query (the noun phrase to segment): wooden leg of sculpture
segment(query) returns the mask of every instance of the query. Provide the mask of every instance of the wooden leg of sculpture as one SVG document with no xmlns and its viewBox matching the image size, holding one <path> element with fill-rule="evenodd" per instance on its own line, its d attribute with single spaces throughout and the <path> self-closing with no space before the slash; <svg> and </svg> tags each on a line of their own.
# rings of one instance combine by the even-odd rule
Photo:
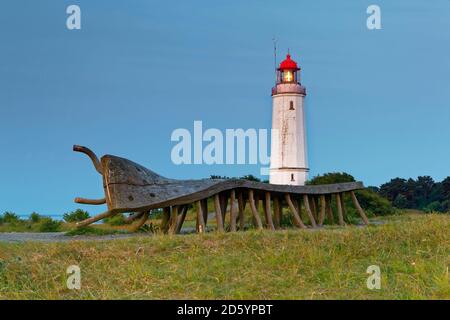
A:
<svg viewBox="0 0 450 320">
<path fill-rule="evenodd" d="M 254 191 L 251 188 L 249 191 L 249 200 L 251 209 L 255 223 L 255 226 L 258 228 L 256 229 L 262 230 L 263 228 L 263 227 L 260 216 L 255 203 Z"/>
<path fill-rule="evenodd" d="M 327 217 L 328 221 L 330 225 L 334 224 L 333 211 L 331 203 L 332 201 L 332 195 L 328 195 L 330 196 L 326 196 L 326 200 L 327 210 L 326 209 Z"/>
<path fill-rule="evenodd" d="M 206 228 L 208 220 L 208 202 L 207 204 L 208 199 L 205 199 L 201 200 L 201 201 L 203 216 L 203 218 L 205 226 L 205 228 Z"/>
<path fill-rule="evenodd" d="M 354 204 L 361 217 L 362 218 L 364 223 L 367 225 L 369 224 L 369 221 L 364 211 L 360 205 L 357 199 L 354 191 L 351 191 L 350 193 Z"/>
<path fill-rule="evenodd" d="M 281 226 L 281 206 L 279 198 L 277 194 L 273 199 L 274 215 L 274 225 L 276 229 L 279 229 Z"/>
<path fill-rule="evenodd" d="M 234 188 L 230 193 L 230 228 L 231 232 L 235 232 L 237 231 L 236 224 L 236 213 L 235 202 L 236 194 Z"/>
<path fill-rule="evenodd" d="M 318 221 L 318 225 L 321 226 L 322 226 L 325 218 L 326 210 L 326 202 L 325 197 L 326 196 L 322 195 L 320 197 L 320 212 Z"/>
<path fill-rule="evenodd" d="M 200 200 L 201 201 L 197 201 L 197 232 L 200 233 L 204 233 L 205 231 L 205 226 L 203 210 L 202 201 Z"/>
<path fill-rule="evenodd" d="M 336 194 L 336 204 L 337 208 L 338 216 L 339 225 L 343 226 L 345 225 L 343 217 L 343 213 L 341 199 L 340 194 Z"/>
<path fill-rule="evenodd" d="M 161 222 L 160 229 L 163 233 L 167 233 L 168 232 L 170 217 L 170 211 L 171 213 L 170 207 L 167 207 L 163 208 L 163 214 Z"/>
<path fill-rule="evenodd" d="M 265 209 L 264 207 L 266 222 L 267 226 L 272 230 L 276 230 L 275 229 L 272 217 L 271 202 L 271 197 L 270 192 L 265 192 Z"/>
<path fill-rule="evenodd" d="M 317 226 L 312 212 L 309 203 L 309 199 L 307 195 L 304 195 L 303 198 L 303 203 L 307 214 L 309 218 L 313 228 L 316 228 Z"/>
<path fill-rule="evenodd" d="M 130 232 L 135 232 L 139 230 L 145 223 L 148 219 L 149 217 L 150 211 L 146 211 L 142 213 L 141 217 L 137 223 L 132 226 L 131 225 Z"/>
<path fill-rule="evenodd" d="M 315 198 L 314 196 L 313 196 L 308 197 L 308 198 L 310 205 L 311 211 L 316 222 L 318 219 L 317 208 Z"/>
<path fill-rule="evenodd" d="M 226 218 L 226 214 L 228 205 L 228 194 L 225 192 L 224 192 L 220 194 L 220 201 L 222 217 L 223 224 L 225 225 Z"/>
<path fill-rule="evenodd" d="M 177 233 L 178 235 L 181 231 L 181 229 L 186 217 L 188 209 L 189 208 L 188 205 L 186 205 L 182 207 L 181 213 L 177 220 L 176 234 Z"/>
<path fill-rule="evenodd" d="M 217 231 L 222 232 L 224 231 L 224 228 L 221 209 L 221 203 L 219 194 L 216 194 L 214 197 L 215 213 L 217 225 Z"/>
<path fill-rule="evenodd" d="M 169 223 L 169 227 L 168 232 L 170 234 L 175 234 L 176 232 L 177 223 L 178 219 L 179 206 L 172 206 L 171 211 Z"/>
<path fill-rule="evenodd" d="M 341 193 L 340 195 L 340 199 L 342 207 L 343 216 L 344 222 L 345 224 L 345 220 L 347 219 L 347 214 L 345 204 L 344 197 L 344 193 Z"/>
<path fill-rule="evenodd" d="M 301 228 L 306 228 L 305 224 L 304 224 L 299 215 L 297 210 L 294 205 L 291 199 L 290 194 L 286 193 L 285 195 L 285 199 L 294 217 L 294 221 L 297 226 Z"/>
<path fill-rule="evenodd" d="M 242 190 L 240 191 L 238 195 L 238 199 L 239 217 L 239 230 L 243 231 L 245 226 L 244 213 L 245 207 L 245 203 Z"/>
<path fill-rule="evenodd" d="M 110 211 L 107 211 L 103 213 L 93 217 L 89 218 L 77 223 L 76 226 L 77 228 L 86 226 L 103 219 L 108 217 L 114 215 L 114 213 Z"/>
</svg>

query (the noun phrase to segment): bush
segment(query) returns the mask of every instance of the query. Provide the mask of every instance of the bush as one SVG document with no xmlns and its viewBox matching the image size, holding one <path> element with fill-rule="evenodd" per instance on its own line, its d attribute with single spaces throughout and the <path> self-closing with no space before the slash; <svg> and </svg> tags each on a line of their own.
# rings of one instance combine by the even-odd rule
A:
<svg viewBox="0 0 450 320">
<path fill-rule="evenodd" d="M 57 221 L 47 217 L 43 218 L 41 218 L 39 227 L 39 231 L 42 232 L 58 232 L 61 225 L 61 221 Z"/>
<path fill-rule="evenodd" d="M 67 213 L 66 212 L 63 216 L 64 221 L 69 222 L 79 222 L 89 218 L 90 216 L 88 212 L 80 209 L 77 209 L 77 210 Z"/>
<path fill-rule="evenodd" d="M 112 226 L 118 226 L 122 225 L 127 224 L 127 223 L 123 214 L 116 214 L 111 217 L 104 219 L 105 223 L 107 223 Z"/>
<path fill-rule="evenodd" d="M 377 215 L 386 215 L 396 213 L 395 209 L 392 205 L 390 201 L 384 198 L 375 192 L 374 188 L 367 188 L 362 190 L 358 190 L 356 194 L 361 205 L 366 212 Z M 316 176 L 311 180 L 306 183 L 312 185 L 329 184 L 350 182 L 354 182 L 356 181 L 354 177 L 347 173 L 328 173 L 321 176 Z M 350 197 L 347 194 L 344 198 L 345 204 L 348 209 L 349 214 L 350 212 L 349 218 L 353 215 L 358 216 L 357 212 L 352 208 L 353 204 Z"/>
<path fill-rule="evenodd" d="M 39 214 L 35 212 L 31 213 L 29 220 L 33 223 L 38 223 L 43 217 Z"/>
<path fill-rule="evenodd" d="M 380 195 L 369 189 L 364 189 L 362 190 L 357 190 L 356 194 L 361 205 L 367 212 L 377 215 L 386 215 L 393 214 L 397 212 L 395 208 L 392 205 L 389 200 L 380 196 Z"/>
<path fill-rule="evenodd" d="M 16 223 L 20 221 L 19 217 L 14 213 L 12 212 L 5 212 L 1 217 L 0 219 L 2 223 Z"/>
</svg>

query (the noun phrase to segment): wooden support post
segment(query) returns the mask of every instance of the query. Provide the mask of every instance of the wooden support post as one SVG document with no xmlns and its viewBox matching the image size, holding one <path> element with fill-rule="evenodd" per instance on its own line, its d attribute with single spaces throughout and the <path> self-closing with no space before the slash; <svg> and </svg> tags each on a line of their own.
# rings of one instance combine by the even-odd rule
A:
<svg viewBox="0 0 450 320">
<path fill-rule="evenodd" d="M 307 194 L 303 195 L 303 203 L 307 214 L 309 218 L 313 228 L 316 228 L 317 226 L 312 212 L 309 203 L 309 198 Z"/>
<path fill-rule="evenodd" d="M 333 211 L 331 203 L 332 201 L 332 195 L 328 195 L 330 196 L 326 196 L 326 198 L 327 210 L 326 210 L 328 222 L 331 224 L 334 224 Z"/>
<path fill-rule="evenodd" d="M 89 218 L 77 223 L 76 226 L 77 228 L 86 226 L 93 223 L 110 216 L 114 215 L 114 213 L 110 211 L 107 211 L 103 213 L 93 217 Z"/>
<path fill-rule="evenodd" d="M 181 213 L 177 220 L 176 234 L 177 233 L 178 235 L 181 231 L 181 229 L 186 217 L 188 209 L 189 208 L 188 205 L 184 205 L 180 211 L 181 211 Z"/>
<path fill-rule="evenodd" d="M 235 200 L 236 196 L 235 191 L 233 188 L 230 193 L 230 228 L 231 232 L 236 232 L 237 228 L 236 227 L 236 215 Z"/>
<path fill-rule="evenodd" d="M 265 209 L 264 207 L 266 222 L 267 226 L 272 230 L 275 230 L 274 224 L 273 223 L 271 205 L 271 197 L 270 192 L 265 192 Z"/>
<path fill-rule="evenodd" d="M 220 195 L 220 203 L 221 207 L 222 219 L 225 226 L 225 224 L 226 215 L 228 204 L 228 196 L 227 192 L 222 192 Z"/>
<path fill-rule="evenodd" d="M 341 199 L 340 194 L 336 194 L 336 202 L 338 214 L 338 217 L 339 225 L 343 226 L 344 225 L 345 225 L 343 217 L 343 213 Z"/>
<path fill-rule="evenodd" d="M 299 214 L 292 201 L 289 193 L 286 193 L 285 195 L 285 199 L 294 217 L 294 221 L 297 226 L 301 228 L 306 228 L 306 227 L 299 215 Z"/>
<path fill-rule="evenodd" d="M 178 217 L 179 206 L 172 206 L 170 216 L 168 232 L 170 234 L 175 234 L 176 232 Z"/>
<path fill-rule="evenodd" d="M 350 193 L 354 204 L 361 217 L 366 225 L 370 224 L 369 223 L 369 221 L 364 211 L 360 205 L 358 201 L 354 191 L 351 191 Z"/>
<path fill-rule="evenodd" d="M 196 206 L 197 204 L 197 232 L 200 233 L 204 233 L 205 231 L 206 226 L 205 226 L 203 210 L 202 200 L 198 201 L 197 200 Z"/>
<path fill-rule="evenodd" d="M 245 207 L 245 202 L 242 191 L 240 191 L 238 195 L 238 199 L 239 217 L 239 222 L 240 230 L 243 231 L 245 226 L 245 219 L 244 215 Z"/>
<path fill-rule="evenodd" d="M 223 218 L 221 210 L 221 203 L 219 194 L 216 194 L 214 197 L 215 211 L 216 211 L 215 216 L 216 214 L 217 230 L 217 231 L 222 232 L 224 231 Z"/>
<path fill-rule="evenodd" d="M 311 205 L 311 209 L 313 216 L 316 222 L 318 220 L 317 207 L 316 202 L 316 198 L 313 196 L 309 196 L 308 198 L 309 202 Z"/>
<path fill-rule="evenodd" d="M 321 195 L 320 198 L 320 212 L 318 221 L 318 225 L 321 226 L 322 226 L 325 218 L 326 210 L 326 200 L 325 195 Z"/>
<path fill-rule="evenodd" d="M 168 232 L 170 216 L 170 207 L 166 207 L 164 208 L 163 209 L 163 213 L 161 222 L 160 226 L 160 230 L 164 233 L 166 233 Z"/>
<path fill-rule="evenodd" d="M 139 230 L 145 223 L 148 219 L 149 217 L 150 211 L 144 211 L 142 215 L 138 222 L 132 226 L 130 227 L 129 231 L 131 232 L 135 232 Z"/>
<path fill-rule="evenodd" d="M 340 193 L 340 197 L 342 208 L 344 223 L 347 218 L 347 214 L 345 204 L 344 197 L 344 193 Z"/>
<path fill-rule="evenodd" d="M 203 199 L 204 200 L 201 200 L 202 209 L 204 224 L 205 222 L 205 228 L 206 228 L 208 220 L 208 199 Z"/>
<path fill-rule="evenodd" d="M 282 211 L 281 204 L 280 200 L 277 194 L 273 199 L 274 213 L 274 225 L 276 229 L 279 229 L 281 226 L 282 214 L 281 209 Z"/>
<path fill-rule="evenodd" d="M 249 200 L 251 209 L 255 223 L 256 227 L 261 230 L 263 229 L 263 227 L 260 216 L 255 203 L 254 191 L 251 189 L 250 189 L 248 194 L 249 196 Z"/>
</svg>

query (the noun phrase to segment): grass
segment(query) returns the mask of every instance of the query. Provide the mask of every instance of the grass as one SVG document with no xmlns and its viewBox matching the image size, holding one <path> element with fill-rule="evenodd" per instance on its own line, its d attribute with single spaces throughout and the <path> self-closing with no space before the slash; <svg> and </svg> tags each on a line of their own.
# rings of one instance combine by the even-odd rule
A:
<svg viewBox="0 0 450 320">
<path fill-rule="evenodd" d="M 363 228 L 351 226 L 314 231 L 287 230 L 274 232 L 266 231 L 254 231 L 220 234 L 214 232 L 202 235 L 154 236 L 108 241 L 74 241 L 59 243 L 0 243 L 0 299 L 179 299 L 183 298 L 190 299 L 450 299 L 448 271 L 450 247 L 450 216 L 433 214 L 408 214 L 384 218 L 386 223 Z M 66 267 L 76 264 L 80 266 L 82 274 L 82 290 L 67 290 L 66 285 Z M 366 268 L 371 265 L 381 266 L 381 290 L 369 290 L 366 286 Z"/>
</svg>

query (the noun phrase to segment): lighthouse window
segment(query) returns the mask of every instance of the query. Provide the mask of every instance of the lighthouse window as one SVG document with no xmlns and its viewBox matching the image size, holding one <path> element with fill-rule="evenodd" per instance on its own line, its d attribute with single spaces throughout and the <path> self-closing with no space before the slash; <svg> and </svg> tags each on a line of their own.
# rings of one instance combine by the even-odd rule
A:
<svg viewBox="0 0 450 320">
<path fill-rule="evenodd" d="M 294 109 L 294 105 L 293 101 L 290 101 L 290 106 L 289 110 L 296 110 Z"/>
<path fill-rule="evenodd" d="M 294 174 L 291 174 L 291 181 L 295 181 L 294 176 Z"/>
</svg>

